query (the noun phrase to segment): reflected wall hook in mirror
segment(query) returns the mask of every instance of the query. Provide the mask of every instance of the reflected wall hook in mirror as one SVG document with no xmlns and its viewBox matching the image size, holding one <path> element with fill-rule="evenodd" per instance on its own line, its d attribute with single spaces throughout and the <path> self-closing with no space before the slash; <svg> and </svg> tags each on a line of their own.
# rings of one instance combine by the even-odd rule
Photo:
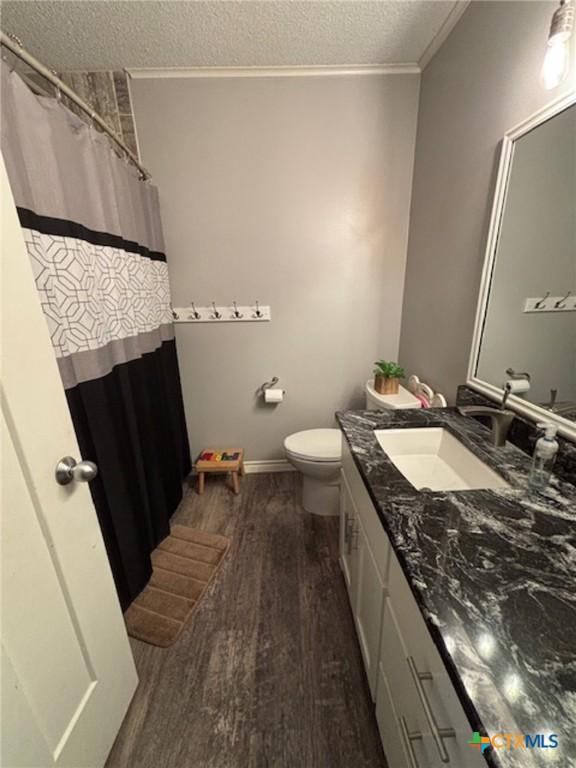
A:
<svg viewBox="0 0 576 768">
<path fill-rule="evenodd" d="M 211 304 L 213 309 L 213 317 L 216 319 L 221 319 L 222 315 L 218 310 L 216 306 L 214 300 Z"/>
<path fill-rule="evenodd" d="M 257 299 L 255 303 L 256 307 L 255 311 L 255 315 L 257 318 L 261 318 L 263 316 L 259 306 L 259 303 Z"/>
<path fill-rule="evenodd" d="M 195 304 L 192 300 L 191 304 L 192 310 L 192 318 L 196 320 L 200 319 L 201 315 L 197 310 L 195 306 Z"/>
<path fill-rule="evenodd" d="M 236 301 L 233 301 L 233 305 L 234 309 L 233 316 L 238 319 L 242 318 L 243 314 L 238 310 L 237 303 Z"/>
</svg>

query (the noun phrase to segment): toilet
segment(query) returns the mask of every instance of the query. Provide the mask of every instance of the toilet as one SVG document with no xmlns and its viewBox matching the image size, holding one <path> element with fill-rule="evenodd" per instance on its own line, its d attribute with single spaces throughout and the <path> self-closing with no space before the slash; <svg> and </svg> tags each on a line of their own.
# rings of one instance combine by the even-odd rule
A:
<svg viewBox="0 0 576 768">
<path fill-rule="evenodd" d="M 305 430 L 289 435 L 284 441 L 284 447 L 287 460 L 302 474 L 302 503 L 305 510 L 316 515 L 330 516 L 339 515 L 339 502 L 342 432 L 338 429 L 325 428 Z M 372 381 L 368 381 L 365 386 L 366 410 L 375 410 L 421 408 L 421 403 L 412 393 L 400 386 L 399 394 L 392 395 L 381 395 L 375 391 Z"/>
<path fill-rule="evenodd" d="M 411 392 L 403 387 L 399 385 L 399 393 L 390 395 L 383 395 L 378 393 L 373 386 L 373 380 L 368 380 L 365 385 L 366 401 L 366 410 L 406 409 L 421 408 L 423 403 Z"/>
<path fill-rule="evenodd" d="M 292 434 L 285 439 L 284 446 L 287 459 L 303 475 L 302 492 L 302 503 L 305 510 L 318 515 L 335 515 L 339 513 L 339 493 L 342 432 L 338 429 L 311 429 Z"/>
</svg>

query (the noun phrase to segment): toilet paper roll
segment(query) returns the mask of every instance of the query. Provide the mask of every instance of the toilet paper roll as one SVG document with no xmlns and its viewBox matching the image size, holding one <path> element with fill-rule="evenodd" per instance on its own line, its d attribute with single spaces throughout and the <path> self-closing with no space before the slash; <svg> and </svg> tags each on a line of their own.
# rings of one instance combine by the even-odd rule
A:
<svg viewBox="0 0 576 768">
<path fill-rule="evenodd" d="M 522 394 L 528 392 L 530 389 L 530 382 L 526 379 L 511 379 L 506 381 L 505 388 L 509 390 L 511 394 Z"/>
<path fill-rule="evenodd" d="M 264 390 L 264 399 L 266 403 L 279 403 L 283 401 L 284 395 L 284 390 L 277 388 L 268 388 Z"/>
</svg>

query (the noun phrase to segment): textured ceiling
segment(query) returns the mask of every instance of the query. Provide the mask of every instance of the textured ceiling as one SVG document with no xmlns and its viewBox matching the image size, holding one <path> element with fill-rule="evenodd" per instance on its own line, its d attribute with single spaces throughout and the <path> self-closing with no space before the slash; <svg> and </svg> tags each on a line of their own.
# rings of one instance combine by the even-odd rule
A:
<svg viewBox="0 0 576 768">
<path fill-rule="evenodd" d="M 78 69 L 159 68 L 163 67 L 365 65 L 417 62 L 439 31 L 456 4 L 453 0 L 428 0 L 327 2 L 291 0 L 212 1 L 186 0 L 5 0 L 0 5 L 2 30 L 18 35 L 28 50 L 56 70 Z"/>
</svg>

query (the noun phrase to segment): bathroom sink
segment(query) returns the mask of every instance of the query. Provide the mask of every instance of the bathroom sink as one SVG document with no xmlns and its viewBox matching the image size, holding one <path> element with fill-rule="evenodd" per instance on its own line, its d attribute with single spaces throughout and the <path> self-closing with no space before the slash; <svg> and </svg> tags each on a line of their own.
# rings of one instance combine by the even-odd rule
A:
<svg viewBox="0 0 576 768">
<path fill-rule="evenodd" d="M 381 447 L 397 468 L 415 488 L 436 491 L 509 488 L 507 482 L 483 462 L 448 431 L 440 427 L 426 428 L 378 430 L 374 433 Z"/>
</svg>

